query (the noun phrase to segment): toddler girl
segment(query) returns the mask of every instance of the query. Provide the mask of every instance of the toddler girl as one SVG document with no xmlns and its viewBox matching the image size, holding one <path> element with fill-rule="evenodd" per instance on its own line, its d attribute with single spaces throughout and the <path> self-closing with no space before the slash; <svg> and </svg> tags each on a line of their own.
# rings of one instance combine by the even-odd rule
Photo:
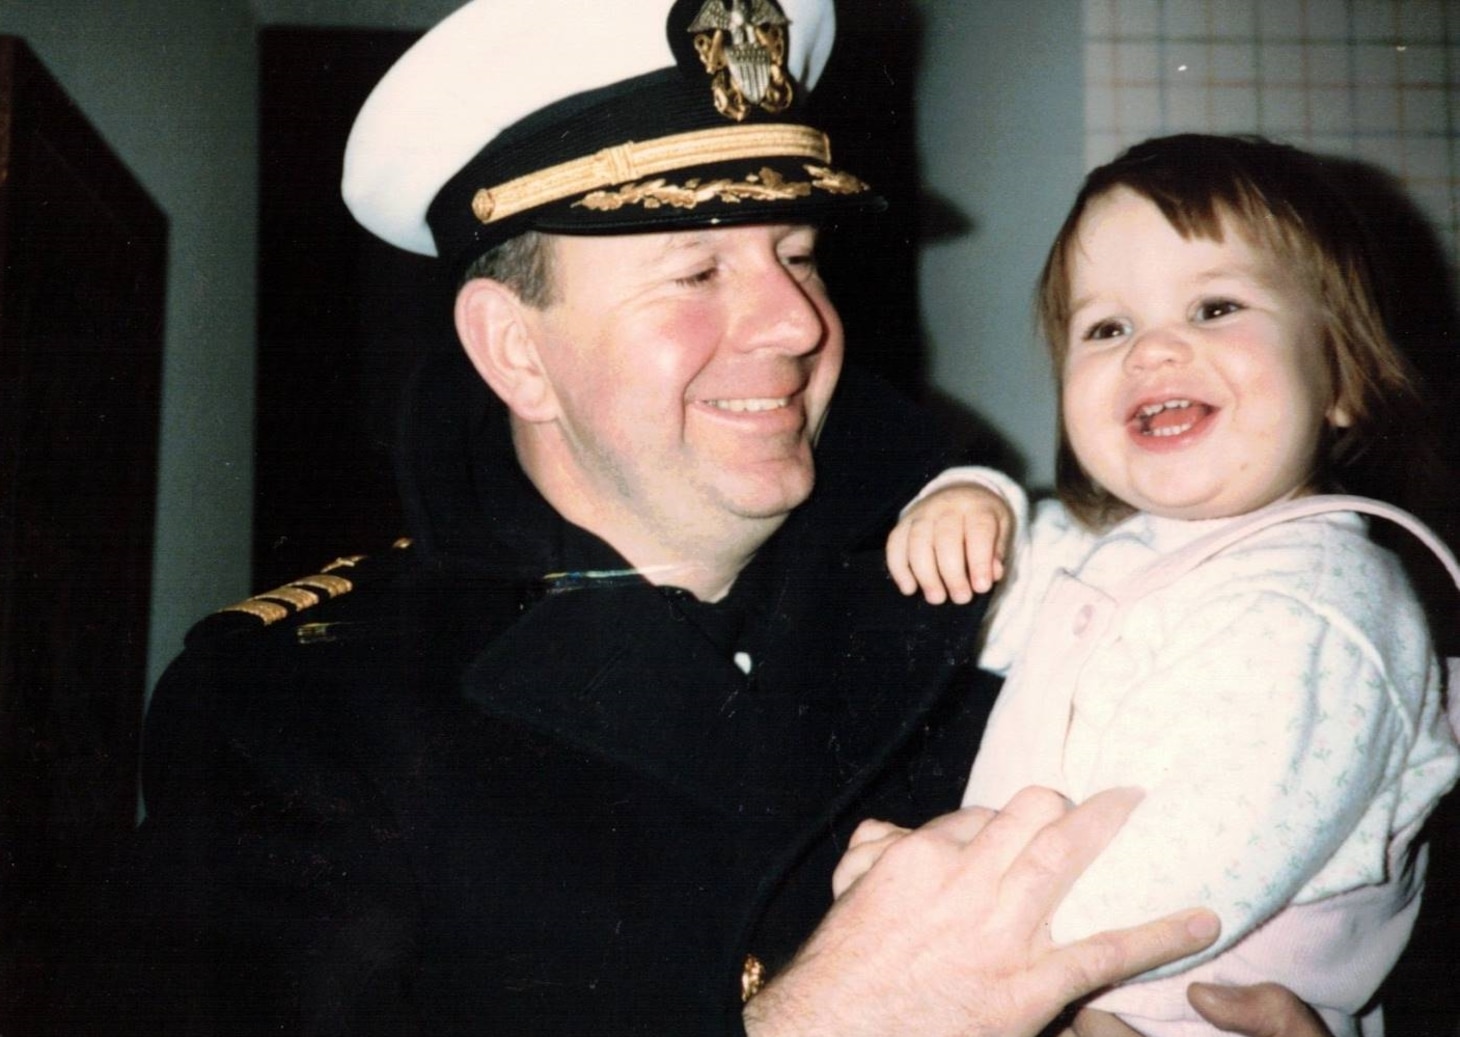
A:
<svg viewBox="0 0 1460 1037">
<path fill-rule="evenodd" d="M 889 565 L 903 592 L 965 601 L 1003 575 L 1003 541 L 1014 531 L 1015 546 L 980 665 L 1009 674 L 978 755 L 964 802 L 999 808 L 1024 785 L 1052 786 L 1077 802 L 1112 785 L 1146 789 L 1144 802 L 1052 917 L 1052 938 L 1063 942 L 1203 903 L 1221 914 L 1224 934 L 1211 950 L 1095 1000 L 1145 1034 L 1211 1033 L 1186 1003 L 1187 984 L 1280 982 L 1311 1003 L 1337 1035 L 1382 1032 L 1373 995 L 1405 944 L 1417 910 L 1425 856 L 1413 837 L 1460 767 L 1442 705 L 1442 676 L 1421 606 L 1396 558 L 1368 539 L 1365 510 L 1412 526 L 1451 565 L 1447 551 L 1407 514 L 1368 499 L 1325 495 L 1343 488 L 1399 500 L 1391 484 L 1427 459 L 1415 382 L 1379 317 L 1357 225 L 1310 155 L 1258 139 L 1185 135 L 1145 142 L 1089 176 L 1047 258 L 1038 305 L 1061 388 L 1058 500 L 1042 504 L 1026 526 L 1021 492 L 996 472 L 956 469 L 929 485 L 888 540 Z"/>
</svg>

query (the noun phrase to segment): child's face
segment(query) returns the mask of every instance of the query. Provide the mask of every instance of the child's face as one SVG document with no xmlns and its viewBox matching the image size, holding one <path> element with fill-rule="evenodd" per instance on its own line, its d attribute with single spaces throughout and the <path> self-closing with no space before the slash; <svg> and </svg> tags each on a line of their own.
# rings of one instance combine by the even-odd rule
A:
<svg viewBox="0 0 1460 1037">
<path fill-rule="evenodd" d="M 1109 492 L 1136 509 L 1185 520 L 1242 514 L 1309 488 L 1324 424 L 1347 422 L 1335 407 L 1316 304 L 1297 278 L 1269 256 L 1254 249 L 1230 222 L 1224 221 L 1224 242 L 1182 238 L 1152 202 L 1122 187 L 1092 203 L 1082 220 L 1072 256 L 1072 315 L 1063 378 L 1063 414 L 1072 449 L 1090 476 Z"/>
</svg>

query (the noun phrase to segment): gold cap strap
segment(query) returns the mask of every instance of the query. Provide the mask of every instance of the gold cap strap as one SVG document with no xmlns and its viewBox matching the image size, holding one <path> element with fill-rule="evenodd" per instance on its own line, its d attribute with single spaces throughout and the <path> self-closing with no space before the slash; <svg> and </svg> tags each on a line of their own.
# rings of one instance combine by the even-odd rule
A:
<svg viewBox="0 0 1460 1037">
<path fill-rule="evenodd" d="M 611 185 L 697 165 L 751 158 L 794 157 L 826 163 L 830 161 L 830 141 L 823 132 L 806 126 L 779 124 L 720 127 L 677 134 L 644 142 L 627 142 L 584 157 L 555 165 L 493 187 L 478 189 L 471 207 L 480 223 L 490 224 L 528 210 Z"/>
</svg>

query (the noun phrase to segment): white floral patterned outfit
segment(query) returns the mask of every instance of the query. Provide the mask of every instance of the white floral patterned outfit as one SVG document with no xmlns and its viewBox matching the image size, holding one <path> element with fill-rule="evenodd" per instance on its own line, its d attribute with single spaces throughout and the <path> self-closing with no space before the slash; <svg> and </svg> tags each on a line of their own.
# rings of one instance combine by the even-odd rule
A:
<svg viewBox="0 0 1460 1037">
<path fill-rule="evenodd" d="M 1417 910 L 1425 859 L 1413 836 L 1460 771 L 1460 754 L 1444 713 L 1441 672 L 1423 614 L 1397 559 L 1368 540 L 1366 519 L 1348 509 L 1293 518 L 1253 531 L 1264 511 L 1231 519 L 1184 521 L 1137 514 L 1100 536 L 1082 529 L 1056 501 L 1041 504 L 1031 525 L 1023 521 L 1023 494 L 1005 478 L 985 471 L 971 475 L 1002 490 L 1020 513 L 1020 539 L 980 663 L 1008 676 L 975 762 L 965 802 L 1001 808 L 1015 791 L 1032 783 L 1054 787 L 1077 802 L 1107 787 L 1139 786 L 1147 795 L 1114 840 L 1072 889 L 1053 919 L 1052 934 L 1060 943 L 1201 904 L 1221 915 L 1223 933 L 1215 947 L 1107 993 L 1093 1003 L 1150 1035 L 1216 1033 L 1191 1010 L 1184 993 L 1189 982 L 1281 983 L 1315 1007 L 1336 1035 L 1382 1033 L 1382 1015 L 1364 1008 L 1406 944 Z M 1342 507 L 1356 499 L 1309 497 L 1304 507 Z"/>
</svg>

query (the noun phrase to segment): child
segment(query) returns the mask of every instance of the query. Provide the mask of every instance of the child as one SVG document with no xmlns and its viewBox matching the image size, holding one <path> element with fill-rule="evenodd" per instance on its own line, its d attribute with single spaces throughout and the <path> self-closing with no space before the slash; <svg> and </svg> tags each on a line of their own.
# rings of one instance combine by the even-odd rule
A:
<svg viewBox="0 0 1460 1037">
<path fill-rule="evenodd" d="M 1460 769 L 1460 755 L 1444 718 L 1440 673 L 1423 612 L 1397 560 L 1366 537 L 1365 500 L 1321 495 L 1344 487 L 1399 500 L 1392 483 L 1428 462 L 1415 383 L 1379 318 L 1357 226 L 1310 155 L 1262 140 L 1187 135 L 1145 142 L 1089 176 L 1051 250 L 1039 289 L 1039 311 L 1062 391 L 1057 501 L 1042 504 L 1026 531 L 1022 494 L 995 472 L 946 472 L 912 505 L 888 542 L 889 566 L 903 592 L 965 601 L 1001 577 L 1002 543 L 1012 525 L 1019 540 L 980 664 L 1009 674 L 975 763 L 965 802 L 999 808 L 1024 785 L 1050 785 L 1077 802 L 1108 786 L 1141 786 L 1147 798 L 1054 914 L 1051 937 L 1062 942 L 1203 903 L 1222 915 L 1223 936 L 1211 950 L 1095 1000 L 1145 1034 L 1212 1033 L 1186 1003 L 1189 982 L 1282 983 L 1313 1005 L 1336 1035 L 1383 1032 L 1372 997 L 1409 937 L 1426 859 L 1413 837 Z"/>
</svg>

